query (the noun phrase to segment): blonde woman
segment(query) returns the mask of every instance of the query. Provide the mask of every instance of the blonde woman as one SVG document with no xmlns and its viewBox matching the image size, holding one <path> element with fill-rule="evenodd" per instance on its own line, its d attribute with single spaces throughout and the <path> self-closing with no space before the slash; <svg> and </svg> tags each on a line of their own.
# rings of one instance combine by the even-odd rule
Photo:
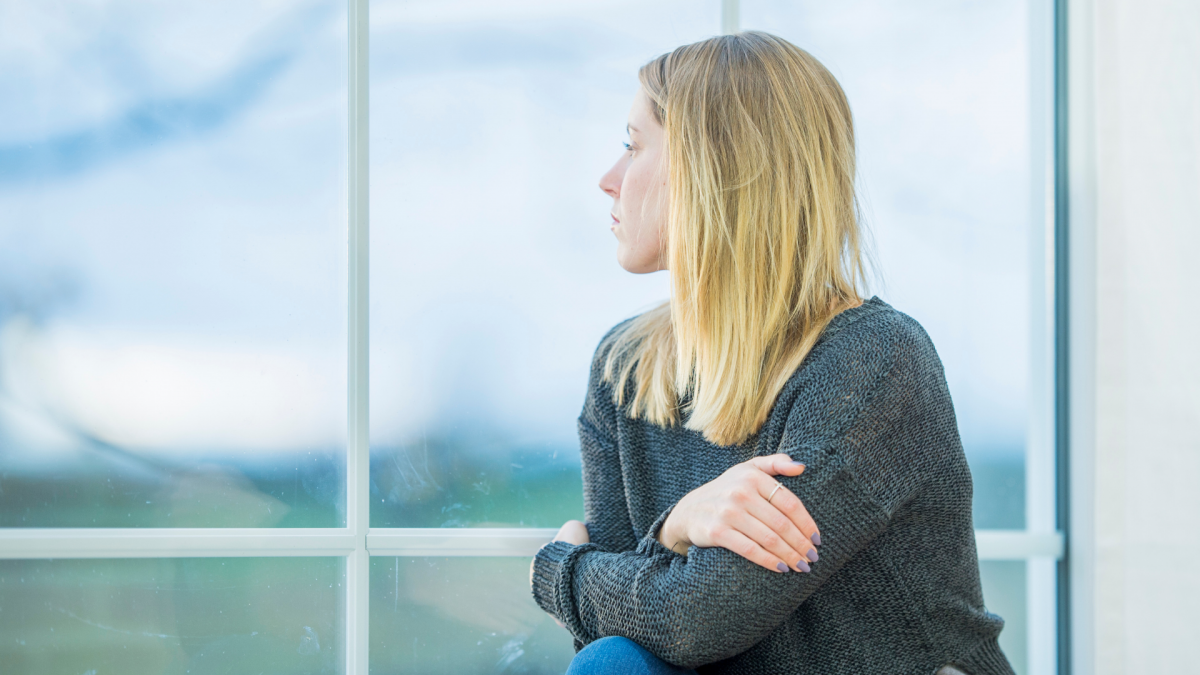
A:
<svg viewBox="0 0 1200 675">
<path fill-rule="evenodd" d="M 600 183 L 610 197 L 620 266 L 636 274 L 668 269 L 673 287 L 669 303 L 614 326 L 596 350 L 580 423 L 586 524 L 571 520 L 537 554 L 530 568 L 535 602 L 572 632 L 577 653 L 567 673 L 760 673 L 764 674 L 1013 673 L 996 640 L 1004 622 L 984 609 L 970 513 L 972 486 L 941 364 L 927 334 L 915 321 L 874 297 L 864 301 L 851 111 L 839 83 L 812 55 L 769 33 L 747 32 L 688 44 L 645 65 L 628 121 L 629 147 Z"/>
</svg>

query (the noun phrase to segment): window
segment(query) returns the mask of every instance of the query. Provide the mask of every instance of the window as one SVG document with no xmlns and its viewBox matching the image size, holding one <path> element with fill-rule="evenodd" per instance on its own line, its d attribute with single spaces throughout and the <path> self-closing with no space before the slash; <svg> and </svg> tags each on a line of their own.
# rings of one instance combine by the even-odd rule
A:
<svg viewBox="0 0 1200 675">
<path fill-rule="evenodd" d="M 882 272 L 871 289 L 927 327 L 943 359 L 975 479 L 978 540 L 988 606 L 1008 620 L 1001 642 L 1020 673 L 1055 671 L 1055 561 L 1064 546 L 1054 527 L 1053 16 L 1050 2 L 791 3 L 774 0 L 489 3 L 373 1 L 346 2 L 156 3 L 33 3 L 0 11 L 0 246 L 0 658 L 23 672 L 211 672 L 258 663 L 286 672 L 442 672 L 561 672 L 573 654 L 569 637 L 533 604 L 527 586 L 528 558 L 566 519 L 583 517 L 575 426 L 592 351 L 605 329 L 668 295 L 666 276 L 633 277 L 616 267 L 599 176 L 616 158 L 638 66 L 664 50 L 739 26 L 772 31 L 811 51 L 843 82 L 855 113 L 863 197 Z"/>
</svg>

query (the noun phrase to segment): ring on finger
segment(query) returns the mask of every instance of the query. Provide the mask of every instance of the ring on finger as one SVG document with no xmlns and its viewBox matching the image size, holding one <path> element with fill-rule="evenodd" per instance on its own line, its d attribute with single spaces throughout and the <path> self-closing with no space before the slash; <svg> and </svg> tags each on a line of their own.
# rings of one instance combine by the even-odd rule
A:
<svg viewBox="0 0 1200 675">
<path fill-rule="evenodd" d="M 775 487 L 768 496 L 767 501 L 769 504 L 776 491 L 783 487 L 783 484 L 776 480 Z"/>
</svg>

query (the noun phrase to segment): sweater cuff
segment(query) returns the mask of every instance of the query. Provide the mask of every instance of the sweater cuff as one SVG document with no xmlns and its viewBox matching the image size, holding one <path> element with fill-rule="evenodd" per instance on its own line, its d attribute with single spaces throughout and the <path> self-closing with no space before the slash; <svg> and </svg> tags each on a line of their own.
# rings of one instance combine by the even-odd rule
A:
<svg viewBox="0 0 1200 675">
<path fill-rule="evenodd" d="M 571 568 L 579 555 L 590 550 L 600 550 L 597 544 L 591 543 L 577 545 L 564 541 L 552 541 L 541 547 L 534 558 L 534 568 L 532 588 L 532 596 L 540 608 L 565 623 L 573 634 L 579 623 L 572 608 L 574 601 L 572 590 Z"/>
<path fill-rule="evenodd" d="M 684 555 L 676 551 L 668 548 L 658 541 L 658 535 L 662 527 L 677 503 L 677 502 L 663 511 L 651 525 L 646 533 L 641 539 L 635 549 L 637 553 L 644 555 L 652 555 L 671 554 L 682 557 Z"/>
<path fill-rule="evenodd" d="M 998 644 L 997 639 L 993 637 L 983 641 L 964 658 L 960 662 L 966 671 L 972 675 L 1015 675 L 1013 668 Z"/>
</svg>

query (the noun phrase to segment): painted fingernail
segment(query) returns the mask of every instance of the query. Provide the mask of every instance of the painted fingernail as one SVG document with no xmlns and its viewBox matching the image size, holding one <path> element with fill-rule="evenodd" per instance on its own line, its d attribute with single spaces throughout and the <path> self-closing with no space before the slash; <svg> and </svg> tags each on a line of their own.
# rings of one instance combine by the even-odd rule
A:
<svg viewBox="0 0 1200 675">
<path fill-rule="evenodd" d="M 777 569 L 781 572 L 785 573 L 789 571 L 789 570 L 785 564 L 781 562 L 780 562 L 778 563 L 777 564 Z"/>
<path fill-rule="evenodd" d="M 799 461 L 793 460 L 792 463 L 793 465 L 803 467 L 804 465 L 805 464 Z"/>
<path fill-rule="evenodd" d="M 808 563 L 802 559 L 796 562 L 796 566 L 799 570 L 806 573 L 812 571 Z"/>
<path fill-rule="evenodd" d="M 819 546 L 821 545 L 821 538 L 819 532 L 814 532 L 811 538 L 814 545 Z"/>
<path fill-rule="evenodd" d="M 819 555 L 815 549 L 810 549 L 807 554 L 808 559 L 813 562 L 817 562 L 819 559 Z"/>
</svg>

